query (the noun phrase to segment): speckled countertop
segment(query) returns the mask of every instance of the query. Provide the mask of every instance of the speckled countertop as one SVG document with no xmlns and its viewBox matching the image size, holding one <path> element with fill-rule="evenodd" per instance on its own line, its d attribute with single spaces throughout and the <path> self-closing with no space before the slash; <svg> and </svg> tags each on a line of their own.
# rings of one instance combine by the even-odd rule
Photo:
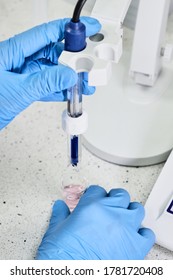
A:
<svg viewBox="0 0 173 280">
<path fill-rule="evenodd" d="M 37 248 L 47 227 L 51 211 L 51 206 L 56 199 L 61 198 L 61 177 L 66 164 L 64 160 L 66 156 L 66 136 L 61 127 L 61 114 L 66 105 L 62 103 L 43 103 L 39 102 L 32 105 L 13 121 L 8 127 L 1 131 L 0 136 L 0 259 L 33 259 L 35 255 Z M 113 187 L 123 187 L 129 191 L 132 200 L 140 201 L 144 204 L 164 164 L 139 168 L 126 167 L 120 166 L 103 161 L 99 159 L 83 148 L 83 165 L 86 170 L 88 180 L 92 183 L 96 181 L 103 185 L 107 190 Z M 0 24 L 1 28 L 0 37 L 0 41 L 9 37 L 33 26 L 33 22 L 36 22 L 32 15 L 32 1 L 22 0 L 0 0 Z M 48 7 L 48 19 L 51 20 L 59 17 L 70 16 L 74 1 L 60 1 L 50 0 Z M 155 244 L 146 259 L 173 259 L 173 252 L 165 249 Z M 124 36 L 128 36 L 127 31 Z M 38 20 L 42 21 L 41 16 Z"/>
</svg>

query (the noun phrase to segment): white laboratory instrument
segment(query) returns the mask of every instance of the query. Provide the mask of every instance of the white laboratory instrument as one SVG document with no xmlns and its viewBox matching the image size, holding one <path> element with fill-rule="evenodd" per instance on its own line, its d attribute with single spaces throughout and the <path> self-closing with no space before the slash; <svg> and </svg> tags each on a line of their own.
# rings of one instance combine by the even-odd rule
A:
<svg viewBox="0 0 173 280">
<path fill-rule="evenodd" d="M 150 228 L 153 230 L 156 236 L 156 243 L 164 247 L 173 251 L 173 194 L 173 153 L 172 151 L 164 167 L 153 188 L 145 205 L 145 218 L 143 222 L 143 226 Z"/>
<path fill-rule="evenodd" d="M 138 10 L 135 29 L 133 38 L 133 31 L 130 39 L 123 42 L 123 50 L 121 59 L 112 63 L 112 74 L 111 79 L 106 86 L 97 87 L 96 93 L 90 98 L 85 98 L 84 103 L 89 116 L 89 124 L 87 132 L 84 134 L 83 141 L 85 147 L 97 156 L 107 161 L 123 165 L 136 166 L 143 166 L 158 163 L 166 160 L 173 146 L 173 81 L 172 77 L 173 73 L 173 51 L 172 42 L 166 43 L 165 38 L 169 9 L 172 8 L 172 1 L 168 0 L 140 0 Z M 103 26 L 110 25 L 109 33 L 113 37 L 118 35 L 123 36 L 122 24 L 127 13 L 131 1 L 125 0 L 121 1 L 117 0 L 110 1 L 104 0 L 97 0 L 93 8 L 91 15 L 99 19 Z M 101 53 L 105 59 L 113 59 L 103 39 L 102 43 L 103 49 Z"/>
</svg>

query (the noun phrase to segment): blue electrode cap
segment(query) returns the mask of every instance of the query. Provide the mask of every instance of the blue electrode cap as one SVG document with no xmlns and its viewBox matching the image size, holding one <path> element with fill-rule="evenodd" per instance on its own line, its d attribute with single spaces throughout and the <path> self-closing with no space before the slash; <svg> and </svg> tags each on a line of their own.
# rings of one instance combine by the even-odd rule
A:
<svg viewBox="0 0 173 280">
<path fill-rule="evenodd" d="M 76 22 L 73 22 L 72 20 L 66 24 L 65 27 L 64 40 L 65 38 L 65 50 L 67 51 L 74 52 L 78 52 L 83 50 L 86 46 L 86 28 L 84 24 L 80 21 Z"/>
</svg>

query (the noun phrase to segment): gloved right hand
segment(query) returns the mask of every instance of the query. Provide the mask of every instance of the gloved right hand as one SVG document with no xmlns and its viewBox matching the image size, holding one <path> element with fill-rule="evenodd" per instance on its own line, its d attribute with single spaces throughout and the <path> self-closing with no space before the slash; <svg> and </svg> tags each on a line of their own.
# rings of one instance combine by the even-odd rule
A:
<svg viewBox="0 0 173 280">
<path fill-rule="evenodd" d="M 124 259 L 129 260 L 140 260 L 145 258 L 155 241 L 155 234 L 149 229 L 145 228 L 141 228 L 141 222 L 144 217 L 144 208 L 140 203 L 134 202 L 130 203 L 130 198 L 128 192 L 122 189 L 112 189 L 108 194 L 102 187 L 96 186 L 90 186 L 83 195 L 75 209 L 71 214 L 66 204 L 60 200 L 55 203 L 49 227 L 39 247 L 36 258 L 37 259 L 72 260 L 120 260 Z"/>
<path fill-rule="evenodd" d="M 4 127 L 9 123 L 22 111 L 35 101 L 65 101 L 67 96 L 66 90 L 76 84 L 77 79 L 77 75 L 71 68 L 58 64 L 58 60 L 59 56 L 63 50 L 63 42 L 65 25 L 70 19 L 60 19 L 33 28 L 0 43 L 0 129 Z M 89 36 L 98 32 L 101 26 L 97 20 L 87 17 L 81 17 L 81 21 L 86 25 L 86 35 Z M 84 82 L 85 94 L 93 93 L 93 88 L 87 87 L 85 81 Z"/>
</svg>

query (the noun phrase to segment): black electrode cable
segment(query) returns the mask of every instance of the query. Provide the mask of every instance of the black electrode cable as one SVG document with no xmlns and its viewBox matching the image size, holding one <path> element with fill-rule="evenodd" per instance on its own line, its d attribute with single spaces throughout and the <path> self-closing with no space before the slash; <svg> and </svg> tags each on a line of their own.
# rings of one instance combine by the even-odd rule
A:
<svg viewBox="0 0 173 280">
<path fill-rule="evenodd" d="M 76 5 L 73 13 L 72 22 L 77 23 L 75 22 L 79 22 L 80 14 L 83 7 L 87 0 L 78 0 L 77 4 Z"/>
</svg>

